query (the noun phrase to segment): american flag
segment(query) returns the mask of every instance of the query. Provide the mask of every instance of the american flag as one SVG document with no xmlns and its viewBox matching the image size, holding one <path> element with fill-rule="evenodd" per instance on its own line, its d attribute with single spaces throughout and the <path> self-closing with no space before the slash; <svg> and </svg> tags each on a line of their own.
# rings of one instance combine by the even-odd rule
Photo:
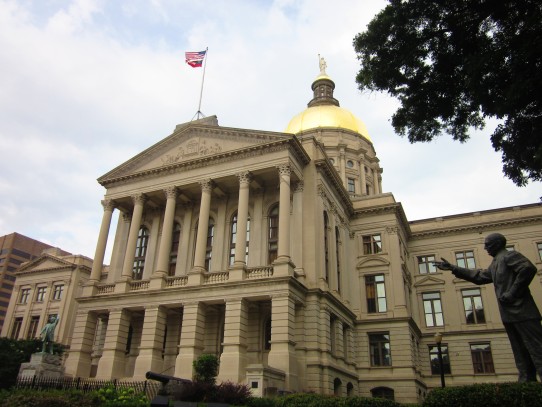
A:
<svg viewBox="0 0 542 407">
<path fill-rule="evenodd" d="M 206 51 L 199 51 L 195 52 L 185 52 L 185 55 L 186 63 L 192 67 L 201 67 L 206 54 Z"/>
</svg>

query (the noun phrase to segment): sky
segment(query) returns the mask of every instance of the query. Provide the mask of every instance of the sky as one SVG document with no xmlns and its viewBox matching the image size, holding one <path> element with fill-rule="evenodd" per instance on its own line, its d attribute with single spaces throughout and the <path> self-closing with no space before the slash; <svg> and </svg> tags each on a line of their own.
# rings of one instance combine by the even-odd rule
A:
<svg viewBox="0 0 542 407">
<path fill-rule="evenodd" d="M 206 116 L 216 115 L 221 126 L 283 132 L 291 118 L 303 110 L 312 97 L 311 84 L 319 73 L 318 54 L 326 58 L 327 74 L 336 82 L 335 97 L 366 124 L 382 168 L 383 188 L 401 202 L 409 221 L 540 202 L 541 184 L 536 182 L 520 189 L 502 175 L 501 155 L 493 150 L 488 137 L 497 122 L 488 123 L 485 130 L 472 133 L 468 143 L 453 142 L 447 134 L 427 144 L 412 144 L 395 134 L 389 120 L 399 103 L 385 94 L 360 92 L 354 80 L 359 67 L 352 40 L 387 3 L 382 0 L 83 0 L 0 0 L 0 236 L 16 232 L 75 253 L 93 258 L 103 212 L 101 202 L 106 191 L 95 179 L 171 134 L 176 125 L 193 119 L 198 109 L 203 69 L 185 65 L 184 52 L 208 49 L 201 110 Z"/>
</svg>

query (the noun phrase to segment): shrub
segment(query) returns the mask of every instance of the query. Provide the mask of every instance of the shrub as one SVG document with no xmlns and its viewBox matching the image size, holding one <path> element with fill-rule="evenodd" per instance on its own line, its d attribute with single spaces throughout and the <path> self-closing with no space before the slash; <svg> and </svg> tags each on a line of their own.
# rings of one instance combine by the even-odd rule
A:
<svg viewBox="0 0 542 407">
<path fill-rule="evenodd" d="M 216 380 L 216 376 L 218 375 L 219 360 L 216 355 L 208 354 L 203 354 L 193 361 L 194 372 L 194 382 L 201 382 L 211 384 L 215 384 Z"/>
<path fill-rule="evenodd" d="M 100 389 L 93 392 L 101 402 L 100 406 L 107 407 L 115 407 L 119 406 L 130 407 L 145 407 L 149 404 L 144 393 L 138 392 L 132 388 L 119 388 L 109 384 L 108 386 Z"/>
<path fill-rule="evenodd" d="M 480 407 L 499 407 L 503 406 L 512 407 L 529 407 L 542 406 L 542 384 L 534 382 L 526 383 L 477 384 L 466 386 L 442 388 L 438 388 L 431 391 L 426 398 L 423 404 L 424 407 L 469 407 L 473 406 Z"/>
<path fill-rule="evenodd" d="M 225 403 L 232 405 L 244 405 L 251 396 L 251 391 L 247 385 L 230 382 L 227 381 L 222 383 L 216 387 L 215 399 L 213 401 Z"/>
<path fill-rule="evenodd" d="M 41 390 L 21 389 L 10 391 L 6 397 L 2 399 L 0 406 L 3 407 L 64 407 L 76 406 L 81 407 L 97 407 L 101 406 L 100 401 L 94 396 L 90 394 L 85 394 L 79 391 L 73 390 Z"/>
</svg>

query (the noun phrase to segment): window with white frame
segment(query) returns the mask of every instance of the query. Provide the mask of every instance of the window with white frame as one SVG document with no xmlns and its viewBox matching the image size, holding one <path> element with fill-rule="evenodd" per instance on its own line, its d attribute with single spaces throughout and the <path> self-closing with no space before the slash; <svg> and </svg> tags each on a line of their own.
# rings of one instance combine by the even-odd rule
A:
<svg viewBox="0 0 542 407">
<path fill-rule="evenodd" d="M 440 293 L 438 292 L 432 292 L 430 293 L 423 293 L 422 296 L 426 325 L 427 327 L 442 326 L 444 325 L 443 318 L 443 314 Z"/>
<path fill-rule="evenodd" d="M 457 266 L 463 268 L 467 268 L 471 269 L 476 268 L 476 265 L 473 251 L 461 251 L 455 253 L 456 261 Z"/>
</svg>

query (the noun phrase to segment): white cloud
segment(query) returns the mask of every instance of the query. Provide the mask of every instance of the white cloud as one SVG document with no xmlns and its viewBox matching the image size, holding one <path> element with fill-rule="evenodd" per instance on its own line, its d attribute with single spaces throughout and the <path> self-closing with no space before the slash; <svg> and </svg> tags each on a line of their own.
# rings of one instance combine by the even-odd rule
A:
<svg viewBox="0 0 542 407">
<path fill-rule="evenodd" d="M 389 119 L 398 102 L 382 94 L 360 94 L 354 80 L 359 66 L 351 43 L 354 37 L 385 4 L 384 0 L 363 1 L 337 0 L 331 5 L 325 0 L 229 1 L 204 1 L 140 0 L 117 2 L 84 0 L 48 2 L 0 0 L 0 141 L 5 158 L 0 162 L 0 235 L 16 231 L 75 252 L 92 257 L 102 214 L 100 203 L 104 190 L 95 179 L 171 133 L 176 124 L 189 121 L 197 111 L 202 71 L 184 65 L 184 51 L 209 48 L 202 108 L 206 115 L 217 115 L 222 126 L 282 131 L 293 116 L 305 108 L 312 96 L 311 83 L 318 73 L 318 53 L 327 59 L 328 73 L 336 82 L 336 98 L 366 123 L 382 165 L 384 189 L 394 193 L 411 219 L 535 202 L 540 194 L 538 184 L 520 190 L 502 178 L 499 155 L 491 150 L 486 132 L 463 146 L 444 138 L 428 145 L 413 145 L 393 134 Z"/>
</svg>

